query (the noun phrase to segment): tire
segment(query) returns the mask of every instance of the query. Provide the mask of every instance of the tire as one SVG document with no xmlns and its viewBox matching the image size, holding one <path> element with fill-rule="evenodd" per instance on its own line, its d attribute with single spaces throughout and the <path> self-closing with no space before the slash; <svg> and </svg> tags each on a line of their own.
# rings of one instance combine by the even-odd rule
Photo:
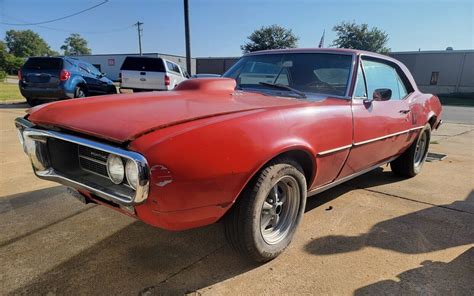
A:
<svg viewBox="0 0 474 296">
<path fill-rule="evenodd" d="M 397 175 L 410 178 L 415 176 L 419 174 L 426 159 L 428 152 L 431 135 L 431 126 L 427 123 L 421 131 L 418 137 L 408 149 L 396 159 L 390 163 L 391 168 L 393 173 Z"/>
<path fill-rule="evenodd" d="M 32 107 L 36 106 L 42 103 L 37 99 L 31 98 L 32 97 L 27 97 L 26 100 L 29 106 L 30 105 Z"/>
<path fill-rule="evenodd" d="M 258 262 L 264 262 L 274 259 L 285 250 L 290 243 L 303 215 L 305 209 L 307 188 L 305 176 L 299 164 L 290 159 L 277 159 L 264 168 L 247 186 L 231 209 L 224 218 L 224 225 L 226 237 L 232 247 L 242 254 Z"/>
<path fill-rule="evenodd" d="M 87 96 L 87 93 L 84 87 L 80 86 L 76 86 L 74 94 L 74 98 L 83 98 Z"/>
<path fill-rule="evenodd" d="M 109 89 L 108 94 L 117 94 L 117 90 L 115 86 L 111 86 Z"/>
</svg>

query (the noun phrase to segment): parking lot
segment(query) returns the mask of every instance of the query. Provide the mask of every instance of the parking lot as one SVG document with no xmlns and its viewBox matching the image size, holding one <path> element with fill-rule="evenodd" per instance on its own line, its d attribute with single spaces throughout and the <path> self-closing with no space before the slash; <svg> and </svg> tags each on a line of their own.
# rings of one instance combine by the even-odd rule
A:
<svg viewBox="0 0 474 296">
<path fill-rule="evenodd" d="M 407 180 L 394 177 L 386 166 L 309 199 L 305 216 L 290 248 L 280 257 L 264 265 L 251 264 L 234 253 L 226 243 L 220 224 L 183 232 L 168 232 L 154 228 L 101 206 L 83 205 L 68 195 L 64 187 L 35 178 L 18 142 L 13 125 L 14 118 L 24 114 L 25 106 L 21 104 L 0 105 L 1 133 L 0 158 L 0 294 L 141 294 L 145 295 L 193 293 L 198 294 L 332 294 L 474 295 L 474 125 L 470 124 L 472 109 L 450 109 L 451 114 L 463 113 L 467 121 L 446 123 L 432 137 L 431 151 L 447 154 L 447 159 L 426 163 L 420 176 Z"/>
</svg>

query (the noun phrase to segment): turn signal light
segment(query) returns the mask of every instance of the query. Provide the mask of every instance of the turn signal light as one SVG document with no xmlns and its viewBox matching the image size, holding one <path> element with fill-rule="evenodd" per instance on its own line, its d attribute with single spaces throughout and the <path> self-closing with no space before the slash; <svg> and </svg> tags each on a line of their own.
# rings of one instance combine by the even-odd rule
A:
<svg viewBox="0 0 474 296">
<path fill-rule="evenodd" d="M 60 79 L 61 81 L 65 81 L 69 79 L 71 75 L 72 74 L 68 71 L 63 69 L 60 74 Z"/>
</svg>

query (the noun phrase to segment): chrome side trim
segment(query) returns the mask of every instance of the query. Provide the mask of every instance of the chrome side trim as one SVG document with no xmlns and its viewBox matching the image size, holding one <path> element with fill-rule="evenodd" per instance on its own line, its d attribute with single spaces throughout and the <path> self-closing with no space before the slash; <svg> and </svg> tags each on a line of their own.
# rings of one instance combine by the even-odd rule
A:
<svg viewBox="0 0 474 296">
<path fill-rule="evenodd" d="M 352 144 L 348 144 L 350 145 L 347 145 L 339 147 L 332 149 L 327 150 L 317 153 L 317 156 L 322 156 L 344 150 L 349 149 L 352 147 Z"/>
<path fill-rule="evenodd" d="M 17 118 L 15 123 L 26 142 L 27 140 L 34 145 L 33 149 L 24 149 L 32 162 L 34 173 L 40 178 L 52 181 L 78 189 L 82 189 L 97 195 L 105 199 L 124 205 L 132 205 L 144 202 L 148 198 L 150 171 L 148 164 L 144 156 L 136 152 L 126 150 L 106 144 L 75 136 L 54 131 L 35 129 L 32 123 L 22 118 Z M 42 154 L 46 146 L 37 144 L 45 141 L 48 138 L 53 138 L 69 142 L 99 150 L 119 156 L 133 161 L 137 164 L 139 175 L 139 182 L 134 196 L 129 196 L 94 183 L 84 180 L 79 181 L 73 180 L 63 175 L 52 168 L 47 159 Z"/>
<path fill-rule="evenodd" d="M 386 139 L 392 137 L 407 133 L 418 130 L 423 128 L 423 126 L 418 126 L 420 127 L 417 127 L 406 130 L 391 134 L 371 139 L 359 142 L 356 142 L 352 144 L 334 148 L 317 153 L 317 156 L 322 156 L 326 155 L 340 151 L 352 148 L 352 147 L 359 146 L 378 141 Z"/>
<path fill-rule="evenodd" d="M 421 127 L 417 127 L 391 134 L 375 138 L 359 142 L 356 142 L 352 145 L 356 146 L 359 146 L 374 142 L 386 139 L 392 137 L 407 133 L 418 130 L 423 128 L 425 126 L 419 126 Z"/>
<path fill-rule="evenodd" d="M 307 197 L 312 196 L 317 194 L 334 187 L 345 182 L 357 177 L 373 170 L 379 167 L 396 159 L 398 157 L 394 157 L 375 165 L 361 171 L 348 176 L 342 178 L 333 182 L 314 189 L 307 192 Z"/>
</svg>

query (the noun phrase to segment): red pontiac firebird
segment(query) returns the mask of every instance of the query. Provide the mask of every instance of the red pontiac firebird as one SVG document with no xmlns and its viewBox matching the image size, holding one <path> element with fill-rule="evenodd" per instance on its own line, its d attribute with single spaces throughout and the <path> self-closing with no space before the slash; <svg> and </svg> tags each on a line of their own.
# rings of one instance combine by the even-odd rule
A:
<svg viewBox="0 0 474 296">
<path fill-rule="evenodd" d="M 427 155 L 431 131 L 441 124 L 441 104 L 435 95 L 420 93 L 411 74 L 403 64 L 387 56 L 353 50 L 331 49 L 292 49 L 255 52 L 244 56 L 220 78 L 204 78 L 185 80 L 172 91 L 106 96 L 57 102 L 30 109 L 25 117 L 15 120 L 21 142 L 36 175 L 40 178 L 57 182 L 73 188 L 73 195 L 86 203 L 99 203 L 163 229 L 182 230 L 211 224 L 223 219 L 227 238 L 237 250 L 257 261 L 263 262 L 276 257 L 288 246 L 303 215 L 307 196 L 311 196 L 387 163 L 395 174 L 412 177 L 419 173 Z"/>
</svg>

